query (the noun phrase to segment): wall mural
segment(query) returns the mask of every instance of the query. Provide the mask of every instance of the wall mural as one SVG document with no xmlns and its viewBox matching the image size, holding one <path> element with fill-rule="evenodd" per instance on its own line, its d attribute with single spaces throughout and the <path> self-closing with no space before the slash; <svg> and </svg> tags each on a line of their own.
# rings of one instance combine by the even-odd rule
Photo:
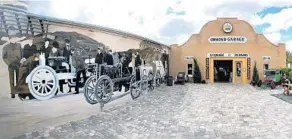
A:
<svg viewBox="0 0 292 139">
<path fill-rule="evenodd" d="M 7 67 L 9 75 L 9 82 L 12 99 L 17 93 L 20 100 L 25 98 L 43 100 L 49 99 L 61 92 L 65 92 L 63 87 L 68 87 L 68 92 L 78 94 L 80 88 L 84 88 L 85 96 L 90 96 L 90 82 L 103 85 L 102 79 L 108 80 L 110 84 L 107 89 L 111 93 L 97 93 L 99 96 L 94 95 L 94 98 L 86 97 L 87 102 L 94 104 L 99 98 L 99 102 L 108 100 L 109 97 L 104 98 L 105 95 L 111 95 L 113 91 L 120 91 L 123 85 L 126 91 L 130 90 L 133 93 L 133 85 L 141 86 L 143 82 L 137 82 L 143 79 L 153 82 L 158 86 L 165 75 L 168 75 L 168 55 L 161 45 L 152 42 L 148 40 L 141 40 L 140 46 L 135 47 L 138 49 L 130 49 L 126 51 L 118 52 L 114 52 L 110 50 L 111 46 L 109 46 L 100 40 L 93 39 L 88 35 L 83 35 L 77 32 L 61 31 L 49 32 L 50 22 L 35 16 L 30 16 L 23 13 L 16 12 L 10 9 L 4 11 L 0 11 L 0 47 L 2 50 L 2 58 Z M 134 87 L 138 93 L 137 89 L 142 87 Z M 136 96 L 131 93 L 133 98 Z M 92 88 L 98 88 L 96 85 Z M 135 79 L 131 77 L 134 75 Z"/>
<path fill-rule="evenodd" d="M 79 94 L 79 89 L 83 87 L 86 81 L 90 76 L 88 66 L 92 63 L 111 65 L 115 66 L 121 64 L 123 68 L 129 67 L 130 72 L 143 73 L 138 75 L 137 79 L 141 79 L 143 75 L 147 75 L 147 78 L 151 78 L 158 77 L 162 79 L 168 72 L 167 68 L 168 62 L 168 54 L 159 45 L 150 43 L 146 41 L 141 41 L 139 49 L 131 49 L 127 51 L 119 52 L 113 52 L 104 44 L 84 35 L 74 32 L 65 32 L 59 31 L 54 33 L 40 34 L 33 36 L 25 37 L 1 36 L 2 50 L 3 48 L 2 57 L 8 68 L 11 94 L 12 99 L 17 94 L 20 99 L 32 99 L 36 98 L 42 100 L 48 99 L 60 92 L 63 92 L 63 86 L 69 86 L 69 94 L 74 88 L 75 94 Z M 121 82 L 118 90 L 121 91 L 121 84 L 126 87 L 126 91 L 130 89 L 126 82 Z M 118 70 L 112 72 L 110 77 L 114 78 Z M 140 67 L 139 72 L 137 69 Z"/>
</svg>

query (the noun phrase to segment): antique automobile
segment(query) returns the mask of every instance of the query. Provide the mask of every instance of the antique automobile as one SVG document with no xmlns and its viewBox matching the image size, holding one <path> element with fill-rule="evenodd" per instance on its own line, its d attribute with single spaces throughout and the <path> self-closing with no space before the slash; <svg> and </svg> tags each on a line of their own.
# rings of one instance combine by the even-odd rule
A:
<svg viewBox="0 0 292 139">
<path fill-rule="evenodd" d="M 267 69 L 269 70 L 265 70 L 264 73 L 264 79 L 263 83 L 260 79 L 259 84 L 259 86 L 264 89 L 268 87 L 272 88 L 270 89 L 274 89 L 279 85 L 281 85 L 282 73 L 283 72 L 279 69 Z"/>
<path fill-rule="evenodd" d="M 121 87 L 123 86 L 128 87 L 129 90 L 132 98 L 135 99 L 139 97 L 141 93 L 149 88 L 149 90 L 153 89 L 150 84 L 149 80 L 152 80 L 152 75 L 148 73 L 150 72 L 148 68 L 143 66 L 139 66 L 138 68 L 140 72 L 136 72 L 135 67 L 126 65 L 123 65 L 122 62 L 112 65 L 103 64 L 97 65 L 97 64 L 94 66 L 96 70 L 95 74 L 94 74 L 88 78 L 85 84 L 84 89 L 84 94 L 85 98 L 88 103 L 93 105 L 94 104 L 100 103 L 104 104 L 108 103 L 111 99 L 113 94 L 117 91 L 121 91 Z M 137 75 L 140 74 L 139 76 Z"/>
<path fill-rule="evenodd" d="M 176 77 L 175 84 L 180 84 L 184 85 L 186 81 L 186 76 L 185 72 L 179 72 Z"/>
<path fill-rule="evenodd" d="M 65 57 L 48 57 L 49 65 L 46 65 L 45 62 L 46 60 L 44 54 L 40 54 L 39 57 L 39 63 L 37 67 L 33 69 L 31 73 L 26 77 L 26 82 L 28 85 L 29 92 L 37 99 L 40 100 L 47 100 L 53 97 L 60 89 L 59 82 L 60 80 L 64 80 L 66 85 L 66 83 L 67 83 L 69 87 L 73 87 L 77 84 L 75 82 L 76 74 L 76 70 L 72 65 L 72 61 L 70 56 L 69 64 L 65 62 Z M 57 68 L 53 69 L 50 65 L 51 62 L 54 62 L 56 66 L 55 67 Z M 81 81 L 84 82 L 86 81 Z"/>
</svg>

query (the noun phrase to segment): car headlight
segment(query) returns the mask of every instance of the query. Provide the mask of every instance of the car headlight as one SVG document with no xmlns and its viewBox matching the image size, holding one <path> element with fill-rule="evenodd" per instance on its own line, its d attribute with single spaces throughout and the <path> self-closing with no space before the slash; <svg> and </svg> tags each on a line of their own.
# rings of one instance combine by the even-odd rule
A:
<svg viewBox="0 0 292 139">
<path fill-rule="evenodd" d="M 273 79 L 274 82 L 276 82 L 276 79 Z"/>
</svg>

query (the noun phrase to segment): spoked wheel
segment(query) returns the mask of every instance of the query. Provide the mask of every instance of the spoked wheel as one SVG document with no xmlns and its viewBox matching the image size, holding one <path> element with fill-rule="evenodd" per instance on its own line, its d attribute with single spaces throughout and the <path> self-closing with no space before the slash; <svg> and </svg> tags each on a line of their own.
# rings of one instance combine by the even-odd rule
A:
<svg viewBox="0 0 292 139">
<path fill-rule="evenodd" d="M 161 76 L 159 72 L 158 72 L 155 77 L 155 83 L 156 87 L 159 87 L 161 84 Z"/>
<path fill-rule="evenodd" d="M 47 100 L 53 97 L 55 94 L 58 88 L 58 80 L 56 74 L 56 73 L 51 67 L 45 66 L 38 66 L 32 71 L 29 77 L 29 80 L 28 85 L 30 93 L 37 99 L 40 100 Z"/>
<path fill-rule="evenodd" d="M 98 98 L 97 100 L 95 93 L 96 81 L 96 79 L 97 81 L 96 76 L 92 76 L 88 78 L 85 84 L 84 89 L 84 94 L 85 98 L 88 103 L 94 105 L 92 104 L 97 104 L 98 102 Z"/>
<path fill-rule="evenodd" d="M 149 81 L 146 75 L 145 74 L 142 78 L 140 85 L 141 83 L 141 91 L 143 91 L 147 90 L 148 85 L 148 81 Z M 148 75 L 148 77 L 149 77 L 149 76 Z"/>
<path fill-rule="evenodd" d="M 136 81 L 136 77 L 135 76 L 131 78 L 130 85 L 130 91 L 132 99 L 134 100 L 140 96 L 141 92 L 139 84 L 141 84 Z"/>
<path fill-rule="evenodd" d="M 95 93 L 97 100 L 98 98 L 98 102 L 103 103 L 103 104 L 108 103 L 111 99 L 113 91 L 113 83 L 110 77 L 106 75 L 103 75 L 97 80 L 96 85 Z"/>
<path fill-rule="evenodd" d="M 148 87 L 148 91 L 153 91 L 154 89 L 154 77 L 152 73 L 149 73 L 148 76 L 148 83 L 147 81 Z"/>
</svg>

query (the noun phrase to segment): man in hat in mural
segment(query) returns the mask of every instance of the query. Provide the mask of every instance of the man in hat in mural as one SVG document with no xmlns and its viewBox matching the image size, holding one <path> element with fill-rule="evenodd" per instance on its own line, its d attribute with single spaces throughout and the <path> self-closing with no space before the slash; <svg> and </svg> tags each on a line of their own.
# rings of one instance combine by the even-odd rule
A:
<svg viewBox="0 0 292 139">
<path fill-rule="evenodd" d="M 168 59 L 168 53 L 167 55 L 166 50 L 164 50 L 161 58 L 162 64 L 163 64 L 164 70 L 166 70 L 166 66 Z"/>
<path fill-rule="evenodd" d="M 104 63 L 103 62 L 103 58 L 104 58 L 103 54 L 100 49 L 99 47 L 97 53 L 97 54 L 95 58 L 95 63 L 100 64 Z"/>
<path fill-rule="evenodd" d="M 72 64 L 76 69 L 77 73 L 76 74 L 76 82 L 75 91 L 77 91 L 73 94 L 79 94 L 79 88 L 83 86 L 82 85 L 80 82 L 81 78 L 81 74 L 82 74 L 84 81 L 83 79 L 83 84 L 84 84 L 86 80 L 85 61 L 82 56 L 81 51 L 80 49 L 77 49 L 72 52 L 73 53 L 72 58 Z"/>
<path fill-rule="evenodd" d="M 64 51 L 63 49 L 63 55 L 66 59 L 66 62 L 69 63 L 70 56 L 72 56 L 72 50 L 73 52 L 72 48 L 71 43 L 69 39 L 65 39 L 65 46 L 63 47 Z"/>
<path fill-rule="evenodd" d="M 59 48 L 60 48 L 59 45 L 60 44 L 56 41 L 55 40 L 52 44 L 53 48 L 52 46 L 51 50 L 49 54 L 49 57 L 57 57 L 62 56 L 62 54 Z"/>
<path fill-rule="evenodd" d="M 45 54 L 46 62 L 46 66 L 48 63 L 48 58 L 52 48 L 50 45 L 50 40 L 49 39 L 45 39 L 45 41 L 43 45 L 40 50 L 42 51 L 40 52 Z"/>
<path fill-rule="evenodd" d="M 11 92 L 11 98 L 15 98 L 15 92 L 16 94 L 15 85 L 15 81 L 17 84 L 18 80 L 18 77 L 20 64 L 21 54 L 21 45 L 18 43 L 15 42 L 18 40 L 10 40 L 10 43 L 4 46 L 3 48 L 2 57 L 5 63 L 7 64 L 9 73 L 9 79 Z M 15 72 L 15 76 L 14 74 Z"/>
<path fill-rule="evenodd" d="M 57 41 L 54 41 L 52 44 L 52 48 L 50 54 L 49 52 L 49 57 L 58 57 L 63 56 L 60 49 L 59 44 Z M 52 68 L 56 70 L 58 66 L 61 67 L 61 65 L 57 64 L 55 60 L 54 62 L 53 58 L 52 60 L 49 60 L 49 64 Z M 65 82 L 64 80 L 60 80 L 59 82 L 60 92 L 63 92 L 63 85 Z"/>
<path fill-rule="evenodd" d="M 107 65 L 113 65 L 114 63 L 112 50 L 108 50 L 106 53 L 105 57 L 104 61 L 105 59 L 105 63 L 107 63 Z"/>
</svg>

